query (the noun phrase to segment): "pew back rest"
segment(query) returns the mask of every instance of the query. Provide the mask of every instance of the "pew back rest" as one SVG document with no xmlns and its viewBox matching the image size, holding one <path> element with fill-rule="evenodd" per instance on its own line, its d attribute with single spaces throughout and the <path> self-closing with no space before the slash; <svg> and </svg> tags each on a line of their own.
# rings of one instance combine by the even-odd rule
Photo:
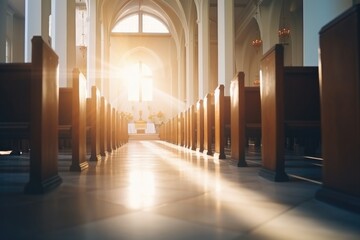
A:
<svg viewBox="0 0 360 240">
<path fill-rule="evenodd" d="M 0 122 L 4 123 L 15 122 L 30 122 L 31 96 L 30 92 L 31 82 L 31 70 L 32 66 L 31 63 L 9 63 L 7 64 L 0 64 L 0 107 L 1 111 L 0 118 Z"/>
<path fill-rule="evenodd" d="M 320 121 L 320 95 L 319 86 L 318 67 L 284 67 L 284 117 L 285 121 Z"/>
<path fill-rule="evenodd" d="M 72 109 L 73 93 L 73 89 L 71 88 L 59 88 L 59 125 L 72 125 Z"/>
<path fill-rule="evenodd" d="M 261 124 L 261 110 L 260 91 L 260 87 L 245 87 L 245 123 L 248 124 Z"/>
<path fill-rule="evenodd" d="M 229 128 L 229 126 L 231 122 L 231 101 L 230 96 L 224 96 L 224 108 L 225 122 L 225 126 L 226 124 Z"/>
</svg>

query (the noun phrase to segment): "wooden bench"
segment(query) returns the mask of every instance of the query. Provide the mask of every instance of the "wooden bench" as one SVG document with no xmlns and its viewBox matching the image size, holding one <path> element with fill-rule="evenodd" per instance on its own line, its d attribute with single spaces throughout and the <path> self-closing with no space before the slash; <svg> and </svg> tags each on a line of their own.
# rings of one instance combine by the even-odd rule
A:
<svg viewBox="0 0 360 240">
<path fill-rule="evenodd" d="M 128 126 L 127 120 L 125 114 L 126 113 L 121 112 L 120 115 L 120 144 L 121 146 L 127 143 L 128 139 L 128 131 L 127 124 Z"/>
<path fill-rule="evenodd" d="M 111 114 L 112 119 L 111 132 L 112 132 L 111 137 L 112 135 L 111 144 L 112 150 L 116 151 L 115 150 L 117 149 L 116 142 L 117 133 L 116 124 L 117 123 L 116 120 L 116 111 L 114 107 L 111 108 L 112 116 Z"/>
<path fill-rule="evenodd" d="M 359 86 L 360 82 L 360 58 L 359 54 L 360 42 L 360 5 L 355 5 L 323 27 L 320 32 L 320 64 L 321 68 L 320 77 L 322 133 L 322 154 L 324 163 L 322 176 L 323 182 L 321 189 L 317 193 L 315 198 L 360 213 L 360 152 L 359 148 L 360 144 L 360 90 Z"/>
<path fill-rule="evenodd" d="M 100 106 L 100 155 L 104 157 L 105 157 L 108 155 L 107 148 L 107 127 L 108 121 L 107 116 L 108 118 L 107 111 L 107 102 L 104 96 L 102 96 L 100 100 L 101 101 Z"/>
<path fill-rule="evenodd" d="M 107 121 L 106 126 L 106 147 L 107 151 L 109 154 L 112 153 L 113 149 L 112 148 L 112 129 L 112 110 L 111 112 L 112 107 L 110 103 L 107 103 L 106 109 L 107 107 L 106 114 L 107 118 L 106 116 Z"/>
<path fill-rule="evenodd" d="M 31 91 L 30 92 L 31 84 L 31 77 L 32 65 L 29 63 L 14 63 L 10 64 L 0 64 L 0 105 L 1 109 L 0 122 L 0 138 L 2 141 L 2 150 L 15 150 L 21 152 L 27 151 L 29 150 L 22 147 L 22 140 L 30 140 L 30 131 Z"/>
<path fill-rule="evenodd" d="M 184 116 L 183 112 L 180 112 L 178 115 L 178 145 L 180 146 L 184 146 L 184 119 L 183 114 Z"/>
<path fill-rule="evenodd" d="M 196 105 L 197 111 L 197 138 L 196 151 L 201 152 L 205 151 L 204 150 L 204 113 L 203 100 L 199 100 Z"/>
<path fill-rule="evenodd" d="M 90 161 L 96 161 L 101 160 L 100 147 L 100 114 L 101 102 L 100 93 L 96 86 L 92 86 L 91 89 L 91 97 L 86 100 L 87 122 L 87 141 L 90 146 Z"/>
<path fill-rule="evenodd" d="M 184 145 L 182 146 L 186 147 L 189 147 L 189 112 L 187 108 L 184 112 Z"/>
<path fill-rule="evenodd" d="M 224 85 L 219 85 L 216 89 L 214 95 L 214 117 L 215 123 L 214 121 L 215 133 L 215 150 L 214 157 L 221 159 L 226 159 L 225 148 L 227 141 L 230 136 L 230 122 L 231 118 L 230 109 L 230 96 L 224 96 Z"/>
<path fill-rule="evenodd" d="M 190 106 L 189 111 L 189 149 L 194 150 L 196 150 L 197 140 L 197 118 L 196 107 L 194 104 Z"/>
<path fill-rule="evenodd" d="M 261 67 L 262 79 L 260 88 L 261 92 L 261 108 L 262 130 L 262 163 L 263 167 L 259 174 L 264 177 L 276 181 L 288 181 L 288 177 L 285 172 L 284 165 L 285 141 L 286 136 L 293 138 L 296 137 L 315 139 L 320 139 L 320 119 L 319 108 L 320 104 L 318 72 L 317 67 L 284 67 L 284 52 L 283 45 L 277 44 L 265 54 L 261 60 Z"/>
<path fill-rule="evenodd" d="M 73 69 L 73 84 L 72 88 L 59 88 L 59 141 L 67 141 L 71 142 L 72 160 L 70 171 L 82 171 L 88 167 L 88 163 L 86 159 L 86 80 L 83 74 L 77 69 Z"/>
<path fill-rule="evenodd" d="M 0 139 L 20 139 L 25 138 L 29 139 L 30 145 L 30 159 L 29 180 L 24 189 L 25 193 L 35 194 L 44 193 L 60 185 L 62 181 L 58 173 L 58 70 L 58 57 L 54 51 L 43 40 L 40 36 L 34 36 L 32 40 L 32 59 L 31 63 L 16 64 L 17 63 L 5 64 L 0 64 L 0 87 L 1 91 L 0 96 L 1 115 L 0 120 Z"/>
<path fill-rule="evenodd" d="M 204 113 L 204 149 L 203 153 L 207 154 L 208 155 L 213 155 L 213 147 L 212 147 L 214 136 L 214 99 L 213 94 L 209 93 L 205 96 L 205 97 L 203 101 Z"/>
<path fill-rule="evenodd" d="M 245 150 L 250 138 L 255 139 L 255 145 L 260 146 L 261 132 L 261 115 L 260 92 L 260 88 L 256 86 L 254 87 L 245 87 L 244 80 L 244 73 L 240 71 L 231 82 L 230 90 L 231 108 L 231 159 L 236 160 L 239 167 L 247 166 L 245 158 Z"/>
</svg>

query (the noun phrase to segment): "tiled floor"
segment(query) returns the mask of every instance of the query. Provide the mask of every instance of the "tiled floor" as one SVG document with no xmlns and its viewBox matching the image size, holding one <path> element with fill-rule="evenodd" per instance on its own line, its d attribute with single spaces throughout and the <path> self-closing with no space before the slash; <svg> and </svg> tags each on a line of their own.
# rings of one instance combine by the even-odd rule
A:
<svg viewBox="0 0 360 240">
<path fill-rule="evenodd" d="M 131 141 L 104 160 L 96 163 L 90 163 L 90 168 L 82 173 L 70 173 L 62 166 L 60 172 L 63 182 L 59 188 L 45 195 L 22 195 L 22 188 L 27 179 L 27 174 L 19 172 L 10 174 L 5 172 L 0 172 L 0 239 L 112 239 L 207 239 L 360 239 L 360 215 L 345 211 L 315 200 L 314 195 L 320 185 L 315 183 L 292 178 L 290 182 L 282 183 L 273 183 L 258 176 L 258 168 L 255 163 L 246 168 L 238 168 L 227 160 L 217 160 L 199 153 L 159 141 Z"/>
</svg>

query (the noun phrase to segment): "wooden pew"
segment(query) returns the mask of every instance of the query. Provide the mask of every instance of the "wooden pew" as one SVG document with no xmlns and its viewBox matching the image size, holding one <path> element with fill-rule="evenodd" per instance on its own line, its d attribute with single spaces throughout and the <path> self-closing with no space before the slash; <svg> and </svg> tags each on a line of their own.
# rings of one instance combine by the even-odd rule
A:
<svg viewBox="0 0 360 240">
<path fill-rule="evenodd" d="M 199 100 L 197 103 L 196 107 L 197 109 L 197 140 L 196 151 L 203 152 L 204 150 L 204 115 L 203 100 Z"/>
<path fill-rule="evenodd" d="M 293 137 L 320 138 L 319 93 L 318 71 L 316 67 L 284 67 L 284 50 L 282 45 L 277 44 L 265 54 L 261 60 L 261 69 L 262 77 L 260 89 L 261 93 L 262 142 L 262 161 L 263 167 L 259 174 L 264 177 L 276 181 L 288 181 L 288 177 L 285 171 L 284 166 L 285 140 L 286 136 Z"/>
<path fill-rule="evenodd" d="M 88 167 L 88 163 L 86 159 L 86 80 L 83 74 L 77 69 L 73 69 L 73 84 L 72 88 L 59 88 L 59 140 L 70 141 L 71 139 L 72 161 L 69 171 L 82 171 Z"/>
<path fill-rule="evenodd" d="M 111 129 L 112 135 L 111 134 L 112 138 L 111 143 L 112 143 L 111 148 L 112 146 L 112 150 L 116 150 L 117 149 L 116 142 L 117 133 L 116 124 L 116 111 L 114 107 L 113 106 L 111 110 L 112 112 L 112 125 Z"/>
<path fill-rule="evenodd" d="M 128 131 L 126 118 L 124 113 L 122 111 L 120 114 L 120 144 L 121 146 L 126 144 L 127 140 L 127 131 Z"/>
<path fill-rule="evenodd" d="M 22 148 L 21 143 L 23 139 L 30 140 L 30 132 L 31 90 L 30 92 L 31 84 L 31 77 L 32 65 L 29 63 L 13 63 L 11 64 L 0 64 L 0 106 L 1 110 L 0 119 L 0 138 L 3 143 L 2 150 L 14 150 L 22 152 L 27 150 Z"/>
<path fill-rule="evenodd" d="M 87 133 L 88 142 L 90 143 L 90 161 L 96 161 L 101 160 L 100 147 L 100 97 L 100 93 L 96 86 L 92 86 L 91 89 L 91 98 L 88 98 L 87 101 L 86 105 L 87 111 L 87 124 L 88 128 Z"/>
<path fill-rule="evenodd" d="M 173 122 L 174 134 L 174 144 L 176 144 L 177 146 L 178 142 L 178 119 L 176 114 L 173 118 Z"/>
<path fill-rule="evenodd" d="M 107 103 L 106 109 L 107 107 L 106 114 L 107 123 L 106 126 L 106 149 L 109 154 L 112 153 L 112 133 L 112 112 L 111 110 L 112 108 L 110 103 Z"/>
<path fill-rule="evenodd" d="M 193 105 L 191 105 L 188 111 L 189 111 L 189 149 L 194 150 L 196 150 L 197 134 L 197 124 L 196 115 L 197 115 L 196 111 L 196 107 L 193 103 Z"/>
<path fill-rule="evenodd" d="M 180 146 L 184 146 L 184 121 L 183 112 L 180 112 L 178 115 L 178 145 Z"/>
<path fill-rule="evenodd" d="M 214 121 L 215 131 L 215 150 L 214 157 L 221 159 L 226 159 L 225 149 L 225 145 L 230 132 L 230 96 L 224 96 L 224 85 L 219 85 L 216 89 L 214 95 L 214 117 L 215 123 Z"/>
<path fill-rule="evenodd" d="M 214 135 L 214 100 L 213 94 L 209 93 L 205 96 L 205 97 L 203 101 L 204 113 L 204 149 L 203 153 L 207 154 L 208 155 L 213 155 L 213 151 L 212 147 Z"/>
<path fill-rule="evenodd" d="M 32 40 L 32 59 L 31 63 L 16 64 L 0 64 L 0 87 L 1 91 L 0 98 L 0 104 L 2 112 L 0 119 L 0 139 L 25 138 L 29 139 L 31 149 L 30 154 L 30 163 L 29 180 L 24 189 L 25 193 L 35 194 L 44 193 L 60 185 L 62 181 L 58 173 L 58 70 L 58 57 L 54 51 L 46 44 L 40 36 L 35 36 Z"/>
<path fill-rule="evenodd" d="M 243 167 L 247 166 L 245 158 L 245 150 L 250 138 L 254 138 L 259 143 L 255 144 L 260 146 L 261 132 L 261 124 L 260 89 L 259 87 L 245 87 L 244 80 L 244 73 L 240 71 L 231 82 L 230 90 L 231 108 L 231 159 L 236 160 L 239 167 Z"/>
<path fill-rule="evenodd" d="M 359 149 L 360 143 L 360 90 L 359 86 L 360 82 L 360 58 L 359 54 L 360 40 L 360 5 L 356 5 L 343 13 L 323 27 L 320 32 L 320 83 L 321 99 L 322 153 L 324 163 L 322 176 L 323 182 L 321 189 L 317 193 L 315 198 L 360 213 L 360 153 Z"/>
<path fill-rule="evenodd" d="M 189 145 L 189 124 L 188 117 L 189 115 L 188 110 L 187 108 L 184 112 L 184 147 L 188 147 Z"/>
<path fill-rule="evenodd" d="M 107 116 L 108 118 L 107 109 L 107 102 L 105 98 L 105 97 L 102 96 L 100 102 L 101 100 L 100 107 L 100 155 L 104 157 L 105 157 L 108 155 L 107 148 L 107 127 L 108 121 Z"/>
</svg>

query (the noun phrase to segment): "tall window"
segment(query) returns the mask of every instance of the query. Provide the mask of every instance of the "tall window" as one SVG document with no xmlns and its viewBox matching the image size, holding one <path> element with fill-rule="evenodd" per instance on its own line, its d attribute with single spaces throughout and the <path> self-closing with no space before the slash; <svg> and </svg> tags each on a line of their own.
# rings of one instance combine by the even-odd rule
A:
<svg viewBox="0 0 360 240">
<path fill-rule="evenodd" d="M 145 64 L 144 65 L 141 61 L 133 65 L 128 66 L 123 72 L 124 77 L 128 84 L 128 101 L 144 102 L 145 101 L 152 101 L 153 97 L 153 78 L 151 69 Z"/>
<path fill-rule="evenodd" d="M 6 38 L 6 54 L 5 59 L 6 63 L 12 62 L 11 61 L 11 48 L 10 43 Z"/>
<path fill-rule="evenodd" d="M 148 33 L 161 34 L 165 34 L 169 33 L 168 27 L 161 20 L 157 18 L 152 15 L 140 12 L 141 13 L 137 13 L 129 15 L 123 18 L 119 21 L 117 23 L 111 32 L 116 33 Z"/>
</svg>

